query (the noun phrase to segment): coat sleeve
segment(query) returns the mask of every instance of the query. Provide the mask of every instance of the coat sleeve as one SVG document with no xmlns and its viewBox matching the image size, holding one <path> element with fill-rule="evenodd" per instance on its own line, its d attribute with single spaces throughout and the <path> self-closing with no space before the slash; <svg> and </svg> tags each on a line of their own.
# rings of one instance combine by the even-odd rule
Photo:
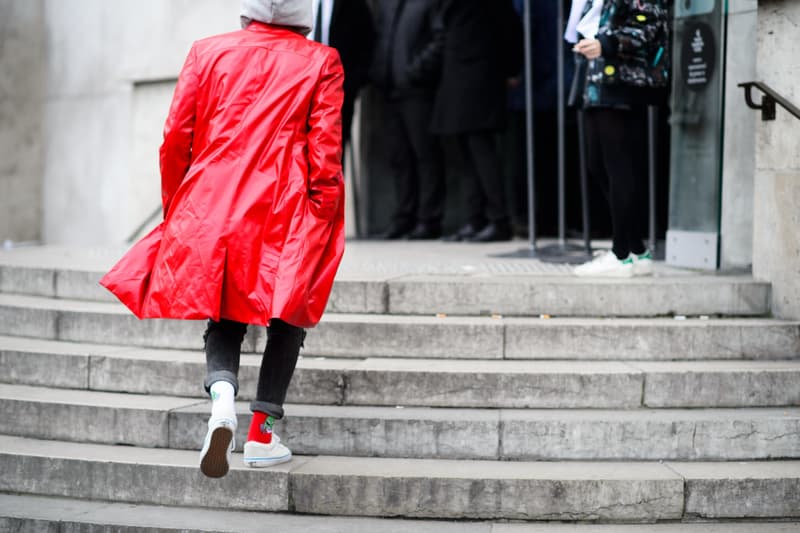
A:
<svg viewBox="0 0 800 533">
<path fill-rule="evenodd" d="M 328 55 L 322 70 L 320 79 L 312 99 L 309 120 L 308 145 L 309 169 L 308 187 L 311 210 L 317 217 L 328 220 L 335 218 L 339 204 L 344 194 L 344 187 L 341 162 L 342 154 L 342 126 L 341 109 L 343 101 L 343 87 L 344 73 L 338 54 L 332 49 L 328 49 Z"/>
<path fill-rule="evenodd" d="M 632 9 L 625 1 L 619 1 L 613 2 L 617 8 L 608 26 L 602 28 L 597 37 L 601 44 L 603 58 L 612 59 L 619 55 L 626 56 L 647 55 L 660 40 L 662 33 L 667 22 L 667 10 L 655 2 L 644 0 L 642 9 Z"/>
<path fill-rule="evenodd" d="M 179 76 L 172 102 L 164 128 L 164 138 L 160 150 L 160 165 L 162 189 L 162 201 L 164 216 L 166 216 L 173 197 L 188 171 L 191 162 L 193 137 L 196 113 L 196 100 L 198 84 L 198 76 L 196 70 L 196 49 L 192 47 Z"/>
</svg>

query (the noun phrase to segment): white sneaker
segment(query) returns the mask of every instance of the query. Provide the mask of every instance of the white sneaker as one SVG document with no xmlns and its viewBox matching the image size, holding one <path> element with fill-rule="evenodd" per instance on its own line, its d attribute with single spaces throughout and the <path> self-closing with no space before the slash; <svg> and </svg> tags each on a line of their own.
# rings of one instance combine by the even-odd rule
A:
<svg viewBox="0 0 800 533">
<path fill-rule="evenodd" d="M 245 465 L 255 468 L 259 468 L 272 466 L 290 461 L 292 457 L 291 451 L 284 445 L 280 441 L 279 437 L 273 433 L 272 442 L 268 444 L 261 443 L 256 441 L 247 441 L 244 446 L 244 453 L 243 458 Z"/>
<path fill-rule="evenodd" d="M 235 446 L 234 437 L 237 425 L 237 420 L 226 418 L 211 418 L 208 423 L 208 430 L 200 456 L 200 470 L 207 476 L 213 478 L 220 478 L 227 474 L 231 460 L 231 453 Z"/>
<path fill-rule="evenodd" d="M 629 278 L 633 276 L 633 260 L 629 258 L 622 260 L 618 259 L 612 251 L 599 252 L 594 259 L 588 262 L 578 266 L 573 269 L 573 273 L 577 276 L 582 277 L 602 277 Z"/>
<path fill-rule="evenodd" d="M 638 255 L 631 253 L 628 258 L 632 260 L 633 268 L 633 276 L 649 276 L 653 274 L 653 259 L 650 250 L 646 250 L 643 254 Z"/>
</svg>

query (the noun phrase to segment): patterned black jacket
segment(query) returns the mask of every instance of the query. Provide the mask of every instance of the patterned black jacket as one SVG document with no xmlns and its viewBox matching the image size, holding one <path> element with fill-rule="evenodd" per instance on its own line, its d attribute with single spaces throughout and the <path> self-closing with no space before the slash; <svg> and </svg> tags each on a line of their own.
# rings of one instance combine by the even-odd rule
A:
<svg viewBox="0 0 800 533">
<path fill-rule="evenodd" d="M 588 63 L 584 91 L 584 107 L 614 107 L 627 108 L 635 105 L 660 103 L 666 93 L 670 68 L 670 21 L 668 0 L 604 0 L 597 37 L 602 46 L 602 56 Z"/>
</svg>

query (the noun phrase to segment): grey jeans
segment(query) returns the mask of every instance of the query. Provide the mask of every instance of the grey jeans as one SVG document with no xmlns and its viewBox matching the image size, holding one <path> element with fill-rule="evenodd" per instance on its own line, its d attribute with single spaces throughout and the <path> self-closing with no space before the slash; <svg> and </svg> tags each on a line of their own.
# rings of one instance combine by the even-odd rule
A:
<svg viewBox="0 0 800 533">
<path fill-rule="evenodd" d="M 283 405 L 306 334 L 305 330 L 291 325 L 278 319 L 272 319 L 267 331 L 268 338 L 261 365 L 255 401 L 251 402 L 250 410 L 265 413 L 279 419 L 284 415 Z M 247 330 L 247 324 L 223 319 L 217 322 L 210 319 L 204 336 L 207 367 L 207 376 L 203 385 L 209 393 L 211 384 L 217 381 L 226 381 L 232 384 L 237 395 L 239 390 L 238 375 L 242 342 Z"/>
</svg>

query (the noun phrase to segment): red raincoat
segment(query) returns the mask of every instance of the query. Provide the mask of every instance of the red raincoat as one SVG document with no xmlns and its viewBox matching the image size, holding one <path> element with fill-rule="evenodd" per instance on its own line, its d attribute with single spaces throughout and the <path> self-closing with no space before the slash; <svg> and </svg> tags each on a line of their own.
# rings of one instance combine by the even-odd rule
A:
<svg viewBox="0 0 800 533">
<path fill-rule="evenodd" d="M 164 221 L 130 250 L 100 282 L 140 318 L 225 319 L 264 326 L 273 317 L 299 327 L 311 327 L 321 319 L 344 248 L 344 195 L 341 165 L 341 115 L 343 72 L 337 52 L 281 27 L 252 22 L 247 29 L 195 42 L 179 77 L 165 129 L 160 154 Z"/>
</svg>

